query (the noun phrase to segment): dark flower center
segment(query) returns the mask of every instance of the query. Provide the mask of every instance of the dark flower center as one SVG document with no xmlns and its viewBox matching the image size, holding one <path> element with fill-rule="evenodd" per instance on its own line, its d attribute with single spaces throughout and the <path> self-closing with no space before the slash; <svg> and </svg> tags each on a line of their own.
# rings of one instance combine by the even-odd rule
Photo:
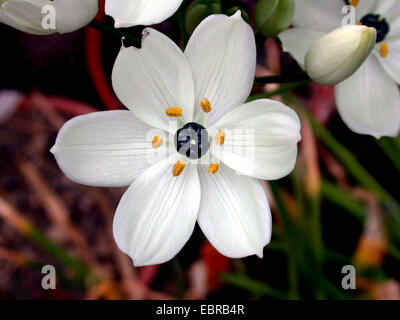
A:
<svg viewBox="0 0 400 320">
<path fill-rule="evenodd" d="M 207 130 L 203 126 L 199 124 L 194 122 L 190 122 L 176 132 L 174 139 L 176 150 L 181 154 L 191 159 L 198 159 L 205 155 L 209 149 L 210 145 L 209 140 L 209 136 Z"/>
<path fill-rule="evenodd" d="M 377 31 L 377 42 L 379 42 L 383 41 L 389 32 L 390 30 L 390 26 L 388 22 L 383 18 L 379 15 L 375 14 L 368 14 L 362 18 L 360 22 L 364 25 L 366 26 L 375 28 Z"/>
</svg>

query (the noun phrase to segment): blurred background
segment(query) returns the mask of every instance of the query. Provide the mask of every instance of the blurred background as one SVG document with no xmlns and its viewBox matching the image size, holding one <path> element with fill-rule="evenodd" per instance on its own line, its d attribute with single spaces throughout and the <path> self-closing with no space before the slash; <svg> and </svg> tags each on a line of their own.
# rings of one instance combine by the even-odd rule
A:
<svg viewBox="0 0 400 320">
<path fill-rule="evenodd" d="M 256 84 L 251 98 L 267 97 L 283 100 L 298 112 L 302 120 L 302 139 L 296 170 L 285 179 L 264 184 L 273 212 L 273 236 L 271 244 L 265 248 L 263 260 L 256 257 L 234 260 L 221 256 L 207 241 L 198 227 L 184 248 L 173 261 L 157 266 L 134 268 L 130 259 L 117 248 L 112 235 L 112 218 L 124 189 L 87 187 L 73 183 L 64 176 L 49 151 L 61 126 L 71 117 L 99 110 L 123 108 L 111 89 L 110 77 L 113 64 L 120 48 L 121 35 L 104 28 L 102 32 L 91 26 L 71 34 L 44 36 L 34 36 L 20 32 L 5 25 L 0 25 L 1 40 L 0 121 L 0 299 L 250 299 L 399 299 L 400 295 L 400 139 L 377 139 L 352 133 L 337 115 L 332 87 L 301 81 L 289 84 Z M 290 78 L 302 72 L 294 60 L 281 50 L 279 40 L 263 38 L 257 35 L 258 53 L 257 77 L 283 75 Z M 180 44 L 189 36 L 184 23 L 186 9 L 190 2 L 185 0 L 182 8 L 169 20 L 155 27 Z M 238 1 L 222 0 L 222 13 L 236 6 L 243 8 L 252 23 L 256 0 Z M 57 272 L 56 290 L 42 290 L 43 265 L 54 265 Z M 356 272 L 356 289 L 344 290 L 341 282 L 348 272 L 342 273 L 343 266 L 354 265 Z M 142 27 L 123 30 L 133 37 L 140 37 Z M 112 27 L 113 20 L 100 13 L 96 19 Z"/>
</svg>

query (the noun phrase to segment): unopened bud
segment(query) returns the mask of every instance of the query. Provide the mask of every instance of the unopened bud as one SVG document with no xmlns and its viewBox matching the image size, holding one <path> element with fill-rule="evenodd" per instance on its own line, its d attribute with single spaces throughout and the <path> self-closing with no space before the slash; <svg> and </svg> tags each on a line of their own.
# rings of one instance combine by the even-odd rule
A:
<svg viewBox="0 0 400 320">
<path fill-rule="evenodd" d="M 196 0 L 189 6 L 186 12 L 185 24 L 187 32 L 191 35 L 193 32 L 200 23 L 203 20 L 210 15 L 215 14 L 221 13 L 221 0 Z"/>
<path fill-rule="evenodd" d="M 330 33 L 313 44 L 308 51 L 305 60 L 305 69 L 311 79 L 318 83 L 328 85 L 335 85 L 345 80 L 354 74 L 368 57 L 372 51 L 376 42 L 377 33 L 375 28 L 358 25 L 348 25 L 334 30 Z"/>
<path fill-rule="evenodd" d="M 290 25 L 292 21 L 293 16 L 295 7 L 294 0 L 259 0 L 256 7 L 255 14 L 255 24 L 256 28 L 263 36 L 268 37 L 275 37 L 281 32 L 287 29 Z"/>
</svg>

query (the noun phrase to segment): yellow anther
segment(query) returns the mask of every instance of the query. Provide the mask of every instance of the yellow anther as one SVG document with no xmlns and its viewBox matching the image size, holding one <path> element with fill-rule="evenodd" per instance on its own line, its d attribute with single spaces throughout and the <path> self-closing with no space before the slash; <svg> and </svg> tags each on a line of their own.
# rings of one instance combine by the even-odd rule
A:
<svg viewBox="0 0 400 320">
<path fill-rule="evenodd" d="M 216 143 L 219 145 L 223 145 L 225 141 L 225 132 L 223 130 L 219 130 L 217 134 L 216 135 Z"/>
<path fill-rule="evenodd" d="M 161 147 L 163 142 L 163 138 L 158 136 L 154 136 L 154 137 L 152 141 L 152 146 L 153 148 L 157 148 Z"/>
<path fill-rule="evenodd" d="M 167 109 L 166 110 L 165 112 L 167 116 L 172 117 L 178 117 L 182 116 L 182 108 L 178 107 L 171 107 Z"/>
<path fill-rule="evenodd" d="M 384 58 L 389 54 L 389 47 L 387 43 L 385 42 L 386 43 L 382 43 L 380 47 L 380 56 Z"/>
<path fill-rule="evenodd" d="M 213 175 L 217 173 L 219 169 L 219 164 L 217 163 L 214 163 L 210 164 L 208 168 L 208 172 L 213 174 Z"/>
<path fill-rule="evenodd" d="M 356 25 L 362 26 L 363 25 L 362 22 L 357 22 Z"/>
<path fill-rule="evenodd" d="M 352 0 L 350 3 L 351 6 L 356 7 L 357 7 L 360 2 L 360 0 Z"/>
<path fill-rule="evenodd" d="M 178 176 L 182 173 L 186 166 L 186 165 L 183 161 L 179 160 L 174 166 L 173 169 L 173 176 L 177 177 Z"/>
<path fill-rule="evenodd" d="M 212 109 L 212 107 L 210 101 L 206 98 L 204 98 L 200 103 L 200 105 L 203 111 L 207 113 L 209 113 Z"/>
</svg>

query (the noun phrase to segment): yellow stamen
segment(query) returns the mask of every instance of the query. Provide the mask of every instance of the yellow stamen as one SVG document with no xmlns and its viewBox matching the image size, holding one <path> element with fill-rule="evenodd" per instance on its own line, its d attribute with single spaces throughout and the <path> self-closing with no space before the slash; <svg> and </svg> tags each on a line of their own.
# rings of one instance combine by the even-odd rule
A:
<svg viewBox="0 0 400 320">
<path fill-rule="evenodd" d="M 171 107 L 167 109 L 166 108 L 165 114 L 166 112 L 167 116 L 172 117 L 178 117 L 182 116 L 182 108 L 178 107 Z"/>
<path fill-rule="evenodd" d="M 219 169 L 219 164 L 217 163 L 214 163 L 210 164 L 208 168 L 208 172 L 213 174 L 213 175 L 217 173 Z"/>
<path fill-rule="evenodd" d="M 163 138 L 158 136 L 155 136 L 152 141 L 152 147 L 156 149 L 157 148 L 161 147 L 161 146 L 163 142 Z"/>
<path fill-rule="evenodd" d="M 387 43 L 385 42 L 386 43 L 382 43 L 380 47 L 380 56 L 383 58 L 387 57 L 387 56 L 389 53 L 389 47 Z"/>
<path fill-rule="evenodd" d="M 207 113 L 209 113 L 212 109 L 210 101 L 206 98 L 204 98 L 200 103 L 200 105 L 203 111 Z"/>
<path fill-rule="evenodd" d="M 219 145 L 223 145 L 225 141 L 225 132 L 223 130 L 219 130 L 217 134 L 216 135 L 216 143 Z"/>
<path fill-rule="evenodd" d="M 352 6 L 356 8 L 360 2 L 360 0 L 352 0 L 350 4 Z"/>
<path fill-rule="evenodd" d="M 359 26 L 363 25 L 362 22 L 357 22 L 356 25 L 360 25 Z"/>
<path fill-rule="evenodd" d="M 186 165 L 183 161 L 179 160 L 174 166 L 173 169 L 173 176 L 177 177 L 178 176 L 182 173 L 186 166 Z"/>
</svg>

